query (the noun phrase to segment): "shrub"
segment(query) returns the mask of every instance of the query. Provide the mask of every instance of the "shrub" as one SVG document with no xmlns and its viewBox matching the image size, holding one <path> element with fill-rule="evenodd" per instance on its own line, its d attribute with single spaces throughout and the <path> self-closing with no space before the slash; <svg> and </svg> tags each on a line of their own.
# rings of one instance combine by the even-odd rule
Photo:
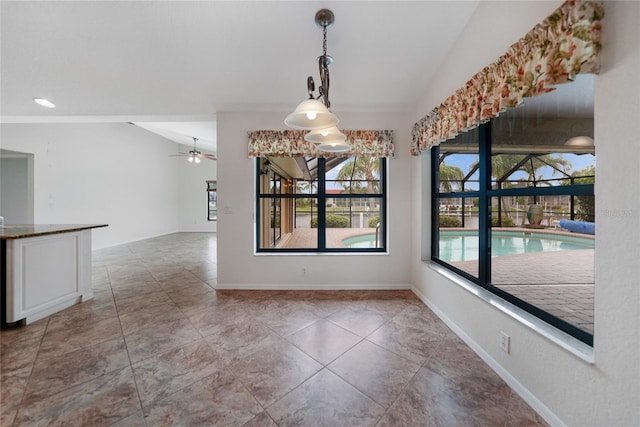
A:
<svg viewBox="0 0 640 427">
<path fill-rule="evenodd" d="M 378 224 L 380 221 L 380 217 L 378 216 L 374 216 L 368 220 L 368 227 L 371 228 L 375 228 Z"/>
<path fill-rule="evenodd" d="M 595 222 L 595 200 L 594 196 L 590 195 L 583 195 L 579 196 L 576 196 L 576 199 L 578 206 L 576 213 L 576 217 L 578 220 L 590 222 Z"/>
<path fill-rule="evenodd" d="M 515 227 L 515 223 L 514 223 L 513 219 L 507 216 L 503 216 L 501 224 L 499 224 L 498 217 L 492 217 L 491 222 L 491 226 L 494 227 Z"/>
<path fill-rule="evenodd" d="M 349 218 L 339 215 L 334 215 L 330 214 L 326 216 L 326 228 L 349 228 Z M 317 228 L 318 224 L 318 218 L 314 217 L 311 221 L 311 228 Z"/>
<path fill-rule="evenodd" d="M 439 216 L 439 226 L 442 228 L 459 227 L 463 226 L 461 222 L 458 218 L 449 216 Z"/>
</svg>

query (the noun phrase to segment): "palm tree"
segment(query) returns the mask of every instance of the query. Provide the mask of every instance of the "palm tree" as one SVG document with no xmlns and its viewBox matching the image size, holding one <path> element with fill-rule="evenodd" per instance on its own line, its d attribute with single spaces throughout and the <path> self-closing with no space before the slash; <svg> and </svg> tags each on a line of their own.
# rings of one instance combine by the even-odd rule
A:
<svg viewBox="0 0 640 427">
<path fill-rule="evenodd" d="M 545 167 L 552 167 L 552 176 L 554 176 L 559 172 L 568 176 L 567 172 L 571 169 L 571 163 L 560 156 L 556 156 L 548 154 L 533 155 L 527 154 L 498 154 L 491 157 L 491 175 L 499 185 L 499 188 L 507 188 L 511 185 L 506 181 L 514 172 L 522 171 L 528 174 L 528 182 L 533 182 L 535 187 L 538 182 L 542 181 L 542 176 L 537 175 L 538 170 Z M 474 170 L 478 168 L 479 161 L 477 161 L 470 165 L 470 170 Z"/>
<path fill-rule="evenodd" d="M 537 155 L 533 154 L 498 154 L 491 157 L 491 176 L 495 181 L 498 188 L 508 188 L 513 186 L 512 182 L 507 181 L 512 175 L 518 171 L 524 171 L 528 176 L 526 180 L 518 179 L 519 185 L 533 183 L 534 188 L 539 184 L 550 185 L 542 176 L 537 174 L 539 170 L 545 167 L 551 167 L 552 173 L 552 177 L 560 173 L 568 177 L 568 172 L 571 168 L 571 163 L 560 155 L 542 154 Z M 498 212 L 499 223 L 501 223 L 502 212 L 507 211 L 504 198 L 500 197 L 500 202 Z M 474 170 L 478 168 L 479 163 L 478 161 L 470 165 L 470 170 Z M 536 202 L 535 195 L 532 202 Z"/>
<path fill-rule="evenodd" d="M 556 176 L 558 172 L 568 177 L 568 172 L 571 168 L 571 163 L 560 155 L 556 156 L 548 154 L 529 157 L 529 161 L 524 164 L 522 169 L 529 174 L 529 181 L 534 183 L 536 187 L 536 183 L 541 181 L 543 177 L 541 176 L 536 177 L 536 172 L 540 169 L 546 167 L 551 167 L 552 172 L 552 176 Z M 546 185 L 550 185 L 546 182 L 541 182 Z"/>
<path fill-rule="evenodd" d="M 439 183 L 441 192 L 451 192 L 455 190 L 462 190 L 462 181 L 465 175 L 463 171 L 459 167 L 447 165 L 443 163 L 439 167 Z"/>
<path fill-rule="evenodd" d="M 297 182 L 297 186 L 300 192 L 304 194 L 312 194 L 316 192 L 317 188 L 317 181 L 298 180 Z"/>
<path fill-rule="evenodd" d="M 342 181 L 342 185 L 345 191 L 352 194 L 365 194 L 378 193 L 380 188 L 379 175 L 379 159 L 375 157 L 356 157 L 343 164 L 335 179 Z M 366 185 L 363 185 L 362 181 L 365 181 Z"/>
<path fill-rule="evenodd" d="M 317 180 L 296 180 L 297 192 L 299 194 L 307 194 L 311 195 L 317 193 Z M 296 209 L 301 208 L 306 208 L 307 206 L 311 208 L 311 212 L 313 213 L 313 201 L 316 200 L 313 196 L 308 198 L 301 198 L 295 199 Z"/>
</svg>

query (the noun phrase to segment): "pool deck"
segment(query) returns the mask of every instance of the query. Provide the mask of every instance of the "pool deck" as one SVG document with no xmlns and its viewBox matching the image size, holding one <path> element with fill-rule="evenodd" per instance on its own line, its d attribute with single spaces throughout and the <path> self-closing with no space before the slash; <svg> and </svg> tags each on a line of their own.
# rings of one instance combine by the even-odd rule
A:
<svg viewBox="0 0 640 427">
<path fill-rule="evenodd" d="M 277 246 L 280 248 L 317 248 L 317 228 L 296 228 L 294 232 L 282 237 L 282 242 Z M 375 233 L 375 228 L 332 228 L 327 230 L 327 247 L 332 248 L 347 248 L 342 242 L 346 238 Z"/>
<path fill-rule="evenodd" d="M 595 254 L 593 249 L 542 252 L 505 256 L 492 258 L 492 276 L 494 285 L 525 301 L 530 303 L 588 332 L 593 334 L 594 268 L 594 258 Z M 295 232 L 283 237 L 280 248 L 317 248 L 317 229 L 305 228 L 297 228 Z M 327 246 L 334 248 L 345 248 L 341 241 L 346 238 L 364 234 L 372 234 L 376 230 L 372 228 L 351 229 L 347 228 L 328 229 Z M 503 228 L 493 230 L 516 231 L 527 233 L 541 233 L 593 239 L 595 236 L 572 233 L 557 229 Z M 478 275 L 478 261 L 465 261 L 450 263 L 458 268 L 473 275 Z M 446 229 L 450 230 L 466 230 L 464 229 Z"/>
<path fill-rule="evenodd" d="M 492 282 L 495 286 L 568 322 L 588 332 L 593 333 L 594 249 L 549 252 L 541 252 L 498 257 L 492 258 Z M 465 261 L 463 262 L 450 262 L 454 266 L 472 275 L 478 275 L 478 261 Z"/>
<path fill-rule="evenodd" d="M 492 258 L 492 284 L 523 300 L 592 334 L 594 330 L 594 271 L 595 249 L 582 249 L 544 252 L 536 252 Z M 492 231 L 503 231 L 544 234 L 594 240 L 596 236 L 570 232 L 557 228 L 546 228 L 542 229 L 518 227 L 514 228 L 493 228 Z M 478 274 L 478 261 L 465 261 L 450 263 L 456 267 L 475 276 Z M 461 228 L 451 229 L 446 230 L 466 230 Z"/>
</svg>

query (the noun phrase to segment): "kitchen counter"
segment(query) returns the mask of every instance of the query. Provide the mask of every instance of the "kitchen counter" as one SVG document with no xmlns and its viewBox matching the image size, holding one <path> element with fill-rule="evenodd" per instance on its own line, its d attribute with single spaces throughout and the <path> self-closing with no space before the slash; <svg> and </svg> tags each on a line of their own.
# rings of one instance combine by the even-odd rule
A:
<svg viewBox="0 0 640 427">
<path fill-rule="evenodd" d="M 83 230 L 103 227 L 107 227 L 107 224 L 17 224 L 15 225 L 6 225 L 2 228 L 0 228 L 0 239 L 14 239 L 40 236 L 44 235 L 64 233 Z"/>
<path fill-rule="evenodd" d="M 2 327 L 30 323 L 48 316 L 77 303 L 92 299 L 92 254 L 91 235 L 94 228 L 106 227 L 108 224 L 17 224 L 7 225 L 0 229 L 1 267 L 1 294 L 0 315 Z"/>
</svg>

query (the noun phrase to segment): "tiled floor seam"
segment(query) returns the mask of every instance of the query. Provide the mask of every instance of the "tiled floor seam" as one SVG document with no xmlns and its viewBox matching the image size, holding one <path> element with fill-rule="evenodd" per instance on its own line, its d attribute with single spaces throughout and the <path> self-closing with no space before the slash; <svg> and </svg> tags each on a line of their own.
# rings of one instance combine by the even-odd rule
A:
<svg viewBox="0 0 640 427">
<path fill-rule="evenodd" d="M 264 411 L 268 414 L 271 419 L 275 422 L 265 406 L 257 399 L 256 398 L 250 390 L 238 376 L 233 371 L 230 367 L 231 366 L 225 366 L 225 369 L 233 376 L 235 380 L 239 382 L 240 384 L 244 389 L 262 409 Z M 268 406 L 271 406 L 283 398 L 285 397 L 283 396 L 282 398 Z M 288 392 L 285 396 L 289 394 Z"/>
<path fill-rule="evenodd" d="M 424 362 L 420 364 L 420 367 L 404 385 L 398 394 L 390 405 L 386 408 L 385 407 L 385 411 L 377 422 L 376 425 L 378 425 L 385 417 L 388 412 L 392 409 L 394 405 L 397 401 L 403 394 L 407 388 L 412 382 L 418 374 L 419 373 L 421 369 L 423 369 Z"/>
<path fill-rule="evenodd" d="M 343 381 L 352 387 L 372 401 L 378 405 L 383 408 L 385 408 L 385 414 L 388 409 L 386 406 L 386 404 L 379 402 L 373 397 L 368 394 L 364 391 L 359 388 L 355 385 L 350 382 L 345 378 L 342 376 L 337 372 L 333 370 L 327 365 L 325 368 L 335 375 Z"/>
<path fill-rule="evenodd" d="M 47 333 L 51 316 L 47 318 L 47 324 L 45 328 L 44 332 L 40 338 L 40 342 L 38 346 L 38 350 L 34 359 L 31 365 L 29 376 L 22 391 L 22 394 L 13 420 L 11 424 L 13 426 L 15 425 L 21 410 L 27 393 L 28 387 L 32 378 L 34 371 L 35 365 L 38 359 L 40 353 L 43 340 Z"/>
<path fill-rule="evenodd" d="M 140 388 L 138 387 L 137 380 L 133 366 L 129 350 L 129 346 L 126 339 L 120 318 L 120 316 L 117 305 L 115 301 L 115 295 L 114 298 L 114 304 L 116 308 L 116 314 L 122 335 L 122 339 L 124 343 L 127 354 L 127 358 L 129 363 L 129 369 L 131 369 L 131 373 L 135 388 L 136 388 L 136 394 L 138 398 L 139 410 L 143 412 L 143 419 L 144 417 L 144 411 L 142 403 L 142 399 L 140 395 Z M 131 414 L 127 415 L 127 417 L 136 413 L 134 412 Z M 145 421 L 144 421 L 146 426 L 146 419 Z M 125 419 L 126 417 L 121 418 Z"/>
<path fill-rule="evenodd" d="M 319 370 L 315 372 L 299 384 L 290 390 L 282 396 L 277 400 L 266 407 L 260 404 L 270 417 L 273 420 L 271 413 L 269 412 L 268 408 L 275 406 L 279 402 L 284 399 L 306 383 L 317 375 L 325 369 L 327 369 L 327 367 L 323 365 Z M 275 420 L 273 421 L 277 424 Z"/>
</svg>

